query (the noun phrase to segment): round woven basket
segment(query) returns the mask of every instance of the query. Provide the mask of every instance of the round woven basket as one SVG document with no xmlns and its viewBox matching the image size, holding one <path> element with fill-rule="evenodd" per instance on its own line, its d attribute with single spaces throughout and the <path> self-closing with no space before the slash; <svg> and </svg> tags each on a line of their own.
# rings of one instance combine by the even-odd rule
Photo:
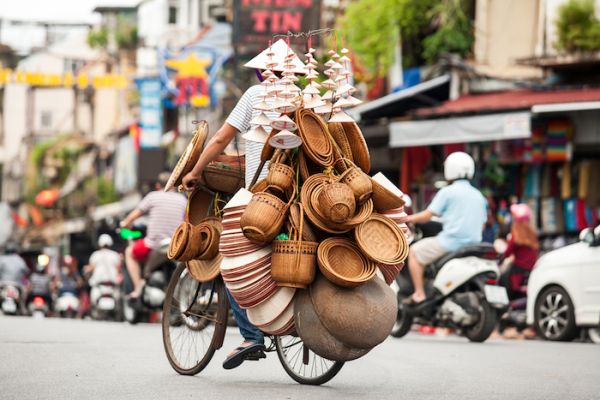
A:
<svg viewBox="0 0 600 400">
<path fill-rule="evenodd" d="M 334 160 L 334 155 L 333 146 L 327 130 L 327 126 L 319 116 L 310 110 L 304 109 L 298 109 L 296 112 L 296 122 L 298 125 L 298 131 L 303 142 L 303 149 L 306 156 L 319 165 L 327 167 L 333 164 Z"/>
<path fill-rule="evenodd" d="M 201 224 L 202 228 L 201 235 L 201 247 L 199 251 L 196 255 L 196 258 L 203 260 L 209 260 L 214 258 L 219 252 L 220 234 L 220 230 L 216 226 L 206 223 Z"/>
<path fill-rule="evenodd" d="M 263 244 L 270 243 L 281 230 L 289 207 L 295 196 L 295 186 L 293 194 L 287 203 L 282 200 L 278 197 L 268 192 L 263 192 L 255 193 L 252 198 L 240 220 L 240 225 L 245 236 L 252 242 L 259 244 Z"/>
<path fill-rule="evenodd" d="M 356 241 L 363 253 L 372 260 L 382 264 L 398 264 L 403 262 L 408 254 L 408 244 L 405 236 L 396 223 L 387 217 L 379 214 L 373 213 L 368 219 L 356 227 L 354 232 Z"/>
<path fill-rule="evenodd" d="M 261 192 L 265 190 L 269 185 L 266 179 L 262 179 L 258 181 L 250 188 L 250 192 L 255 193 Z"/>
<path fill-rule="evenodd" d="M 361 168 L 361 170 L 368 174 L 370 171 L 371 165 L 368 147 L 361 131 L 357 124 L 354 122 L 344 122 L 342 125 L 352 151 L 353 160 L 356 165 Z"/>
<path fill-rule="evenodd" d="M 182 222 L 178 227 L 174 233 L 170 242 L 169 247 L 167 254 L 168 258 L 172 260 L 179 260 L 184 251 L 185 251 L 190 234 L 191 229 L 191 225 L 186 222 Z"/>
<path fill-rule="evenodd" d="M 333 181 L 323 185 L 318 196 L 318 206 L 320 214 L 324 215 L 327 220 L 337 224 L 342 224 L 346 222 L 355 215 L 356 208 L 356 204 L 353 191 L 348 185 L 340 182 Z"/>
<path fill-rule="evenodd" d="M 212 200 L 212 196 L 206 192 L 200 189 L 196 189 L 189 195 L 187 207 L 186 212 L 188 222 L 192 225 L 197 225 L 203 221 L 208 214 Z"/>
<path fill-rule="evenodd" d="M 358 210 L 355 215 L 344 223 L 339 224 L 332 221 L 325 216 L 322 212 L 319 203 L 320 192 L 323 188 L 323 185 L 319 185 L 313 190 L 310 201 L 313 209 L 316 213 L 316 215 L 324 225 L 328 227 L 330 232 L 339 233 L 347 232 L 368 218 L 371 214 L 373 210 L 372 202 L 370 199 L 358 207 Z"/>
<path fill-rule="evenodd" d="M 371 197 L 373 189 L 370 177 L 364 173 L 361 169 L 350 163 L 350 167 L 343 172 L 339 178 L 341 182 L 347 185 L 352 191 L 357 204 L 362 204 L 368 200 Z"/>
<path fill-rule="evenodd" d="M 206 139 L 208 135 L 208 125 L 206 121 L 200 121 L 197 126 L 193 134 L 193 136 L 173 170 L 165 186 L 165 191 L 169 191 L 172 189 L 181 185 L 183 177 L 192 170 L 198 159 L 202 151 Z"/>
<path fill-rule="evenodd" d="M 333 283 L 340 286 L 351 288 L 356 287 L 370 280 L 376 274 L 376 266 L 362 254 L 358 246 L 348 239 L 339 237 L 333 237 L 327 239 L 320 243 L 317 256 L 319 268 L 325 277 Z"/>
<path fill-rule="evenodd" d="M 399 196 L 387 188 L 381 183 L 377 180 L 383 179 L 387 180 L 382 174 L 378 174 L 371 178 L 373 192 L 372 197 L 375 207 L 377 211 L 386 211 L 399 208 L 404 206 L 404 200 Z M 392 185 L 388 180 L 387 184 Z"/>
<path fill-rule="evenodd" d="M 277 156 L 277 158 L 272 159 L 270 163 L 269 162 L 268 173 L 266 180 L 268 185 L 276 188 L 282 192 L 286 192 L 292 188 L 294 184 L 295 178 L 295 172 L 293 168 L 281 162 L 281 156 Z M 278 153 L 281 155 L 284 153 Z"/>
<path fill-rule="evenodd" d="M 203 177 L 206 187 L 214 191 L 229 194 L 233 194 L 245 186 L 245 163 L 242 156 L 235 162 L 231 161 L 231 156 L 220 156 L 214 161 L 208 164 L 203 171 Z M 222 162 L 219 157 L 225 157 Z"/>
<path fill-rule="evenodd" d="M 290 236 L 290 240 L 274 240 L 272 246 L 273 246 L 272 267 L 271 273 L 274 280 L 281 286 L 300 288 L 304 288 L 314 280 L 316 268 L 316 262 L 318 242 L 307 242 L 302 239 L 303 235 L 304 221 L 302 207 L 301 203 L 297 203 L 300 208 L 300 218 L 299 227 L 291 229 Z"/>
<path fill-rule="evenodd" d="M 220 264 L 222 260 L 222 255 L 218 255 L 211 260 L 191 260 L 186 263 L 186 266 L 193 278 L 201 282 L 206 282 L 210 281 L 214 279 L 219 275 L 220 271 Z"/>
<path fill-rule="evenodd" d="M 345 132 L 343 125 L 340 123 L 331 122 L 327 125 L 330 134 L 339 149 L 341 153 L 340 156 L 353 162 L 354 158 L 353 159 L 352 149 Z"/>
</svg>

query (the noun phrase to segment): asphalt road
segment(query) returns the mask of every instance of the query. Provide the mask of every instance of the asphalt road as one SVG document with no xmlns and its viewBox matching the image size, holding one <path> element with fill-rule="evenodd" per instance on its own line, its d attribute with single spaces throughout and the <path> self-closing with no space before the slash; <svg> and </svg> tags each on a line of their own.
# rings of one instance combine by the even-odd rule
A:
<svg viewBox="0 0 600 400">
<path fill-rule="evenodd" d="M 235 370 L 223 371 L 221 364 L 227 352 L 238 344 L 240 339 L 235 328 L 229 329 L 224 348 L 216 353 L 211 364 L 200 375 L 193 377 L 178 376 L 170 367 L 163 352 L 160 326 L 144 324 L 133 326 L 123 323 L 50 319 L 40 320 L 24 317 L 0 317 L 0 399 L 184 399 L 188 398 L 217 399 L 397 399 L 600 399 L 600 346 L 587 343 L 553 343 L 537 341 L 512 341 L 493 339 L 483 344 L 472 344 L 462 338 L 430 336 L 411 334 L 402 339 L 390 338 L 363 358 L 346 364 L 340 373 L 324 387 L 299 386 L 286 375 L 274 354 L 259 362 L 247 362 Z"/>
</svg>

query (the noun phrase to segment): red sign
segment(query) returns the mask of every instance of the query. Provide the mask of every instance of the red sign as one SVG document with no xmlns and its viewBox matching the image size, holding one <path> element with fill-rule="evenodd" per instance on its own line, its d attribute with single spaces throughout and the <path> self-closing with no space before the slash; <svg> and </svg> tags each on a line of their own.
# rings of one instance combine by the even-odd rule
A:
<svg viewBox="0 0 600 400">
<path fill-rule="evenodd" d="M 321 0 L 234 0 L 234 41 L 235 45 L 254 51 L 265 49 L 275 33 L 279 34 L 305 32 L 320 28 Z"/>
</svg>

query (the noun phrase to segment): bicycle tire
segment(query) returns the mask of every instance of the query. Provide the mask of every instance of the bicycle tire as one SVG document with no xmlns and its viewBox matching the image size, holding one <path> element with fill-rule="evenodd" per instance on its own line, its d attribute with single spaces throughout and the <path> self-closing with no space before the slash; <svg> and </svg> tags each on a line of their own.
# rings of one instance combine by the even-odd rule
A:
<svg viewBox="0 0 600 400">
<path fill-rule="evenodd" d="M 328 360 L 317 355 L 306 347 L 309 354 L 309 363 L 312 358 L 312 364 L 311 371 L 315 370 L 316 360 L 320 359 L 321 367 L 325 366 L 326 368 L 323 372 L 314 376 L 306 377 L 293 369 L 297 365 L 298 359 L 298 350 L 292 356 L 292 360 L 288 360 L 286 349 L 292 347 L 283 343 L 282 337 L 278 336 L 274 338 L 277 355 L 286 373 L 295 381 L 304 385 L 321 385 L 329 381 L 337 375 L 343 366 L 344 362 Z M 294 338 L 295 342 L 292 346 L 299 346 L 304 353 L 305 347 L 301 339 L 295 336 L 285 336 L 285 338 Z M 289 364 L 295 359 L 294 365 Z M 327 363 L 332 363 L 329 367 Z M 305 366 L 304 371 L 307 371 Z"/>
<path fill-rule="evenodd" d="M 182 305 L 174 296 L 181 294 L 176 292 L 180 283 L 185 280 L 190 281 L 190 277 L 198 286 L 204 283 L 194 280 L 188 272 L 184 264 L 179 264 L 175 270 L 169 282 L 163 307 L 162 330 L 163 344 L 167 358 L 172 368 L 181 375 L 195 375 L 201 372 L 210 362 L 216 350 L 222 346 L 226 330 L 229 305 L 227 299 L 224 285 L 220 277 L 216 278 L 212 283 L 211 294 L 207 304 L 201 305 L 208 310 L 212 306 L 214 310 L 214 316 L 207 316 L 204 321 L 198 323 L 192 330 L 190 320 L 201 321 L 198 315 L 187 315 L 181 311 Z M 172 328 L 210 334 L 204 330 L 214 327 L 210 336 L 210 343 L 197 354 L 198 359 L 185 366 L 180 357 L 177 356 L 172 338 Z M 187 305 L 188 312 L 199 300 L 199 286 L 195 291 L 195 295 L 189 298 L 192 305 Z M 188 345 L 196 347 L 200 345 L 194 338 Z M 188 357 L 192 350 L 188 349 Z M 207 342 L 202 338 L 203 345 Z M 215 299 L 217 304 L 213 306 Z M 178 337 L 182 335 L 181 330 Z M 184 345 L 180 345 L 182 350 Z"/>
</svg>

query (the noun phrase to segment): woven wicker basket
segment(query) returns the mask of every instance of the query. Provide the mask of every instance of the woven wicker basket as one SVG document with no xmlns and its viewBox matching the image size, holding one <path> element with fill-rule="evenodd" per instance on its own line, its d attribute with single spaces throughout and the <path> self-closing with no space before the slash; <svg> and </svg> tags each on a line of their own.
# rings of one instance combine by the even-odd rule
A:
<svg viewBox="0 0 600 400">
<path fill-rule="evenodd" d="M 382 264 L 399 264 L 403 262 L 408 254 L 408 244 L 405 236 L 396 223 L 389 218 L 379 214 L 374 213 L 365 221 L 357 226 L 354 233 L 356 241 L 363 253 L 372 260 Z"/>
<path fill-rule="evenodd" d="M 277 240 L 273 241 L 272 269 L 271 270 L 272 278 L 281 286 L 304 288 L 314 280 L 316 268 L 316 259 L 318 243 L 303 241 L 304 214 L 301 203 L 297 203 L 300 205 L 300 220 L 298 229 L 293 228 L 290 233 L 290 240 Z"/>
<path fill-rule="evenodd" d="M 333 164 L 334 160 L 334 148 L 327 130 L 327 126 L 319 116 L 310 110 L 304 109 L 298 109 L 295 115 L 295 119 L 298 126 L 298 131 L 303 142 L 303 149 L 306 156 L 319 165 L 327 167 Z"/>
<path fill-rule="evenodd" d="M 339 149 L 341 153 L 340 156 L 351 161 L 353 161 L 352 149 L 349 142 L 342 124 L 333 122 L 335 123 L 328 123 L 328 129 L 331 136 Z"/>
<path fill-rule="evenodd" d="M 356 204 L 353 191 L 349 186 L 338 181 L 331 180 L 331 181 L 323 186 L 318 196 L 318 209 L 320 212 L 327 220 L 337 224 L 342 224 L 346 222 L 355 215 L 356 208 Z"/>
<path fill-rule="evenodd" d="M 398 208 L 404 206 L 404 200 L 399 197 L 386 188 L 375 180 L 371 178 L 372 186 L 372 197 L 376 211 L 385 211 Z"/>
<path fill-rule="evenodd" d="M 268 174 L 266 178 L 267 184 L 283 192 L 286 192 L 291 189 L 294 184 L 295 178 L 295 172 L 293 168 L 283 163 L 282 160 L 283 153 L 279 152 L 272 158 L 268 168 Z"/>
<path fill-rule="evenodd" d="M 245 158 L 242 156 L 237 156 L 219 155 L 216 160 L 208 164 L 203 171 L 203 177 L 206 187 L 214 191 L 229 194 L 234 194 L 245 185 Z"/>
<path fill-rule="evenodd" d="M 344 122 L 342 124 L 348 141 L 352 150 L 353 160 L 356 165 L 362 169 L 362 171 L 368 174 L 370 171 L 371 165 L 368 147 L 359 126 L 354 122 Z"/>
<path fill-rule="evenodd" d="M 317 242 L 319 241 L 314 231 L 309 222 L 304 219 L 304 208 L 301 203 L 296 203 L 291 206 L 289 210 L 289 218 L 288 225 L 290 225 L 290 229 L 299 229 L 300 225 L 301 217 L 303 221 L 303 227 L 302 240 L 309 242 Z"/>
<path fill-rule="evenodd" d="M 244 234 L 251 242 L 259 244 L 266 244 L 272 242 L 276 235 L 279 234 L 284 223 L 287 212 L 295 196 L 296 190 L 294 185 L 293 194 L 287 203 L 278 197 L 272 194 L 267 191 L 263 192 L 255 193 L 252 198 L 240 220 L 240 224 Z"/>
<path fill-rule="evenodd" d="M 317 256 L 319 268 L 325 277 L 333 283 L 340 286 L 351 288 L 356 287 L 370 280 L 376 274 L 376 267 L 374 263 L 367 259 L 356 245 L 348 239 L 339 237 L 333 237 L 327 239 L 320 243 Z"/>
<path fill-rule="evenodd" d="M 207 282 L 212 280 L 216 278 L 220 273 L 220 264 L 222 260 L 223 256 L 219 255 L 211 260 L 191 260 L 186 262 L 186 266 L 192 277 L 198 281 L 203 282 Z"/>
<path fill-rule="evenodd" d="M 168 258 L 172 260 L 177 260 L 183 253 L 187 245 L 190 233 L 190 224 L 186 222 L 182 222 L 175 231 L 171 240 L 167 254 Z"/>
<path fill-rule="evenodd" d="M 356 203 L 360 205 L 367 201 L 372 196 L 372 185 L 370 177 L 364 173 L 361 169 L 357 167 L 349 160 L 347 160 L 348 168 L 344 171 L 340 177 L 340 182 L 344 183 L 349 186 L 352 191 L 353 191 Z"/>
</svg>

